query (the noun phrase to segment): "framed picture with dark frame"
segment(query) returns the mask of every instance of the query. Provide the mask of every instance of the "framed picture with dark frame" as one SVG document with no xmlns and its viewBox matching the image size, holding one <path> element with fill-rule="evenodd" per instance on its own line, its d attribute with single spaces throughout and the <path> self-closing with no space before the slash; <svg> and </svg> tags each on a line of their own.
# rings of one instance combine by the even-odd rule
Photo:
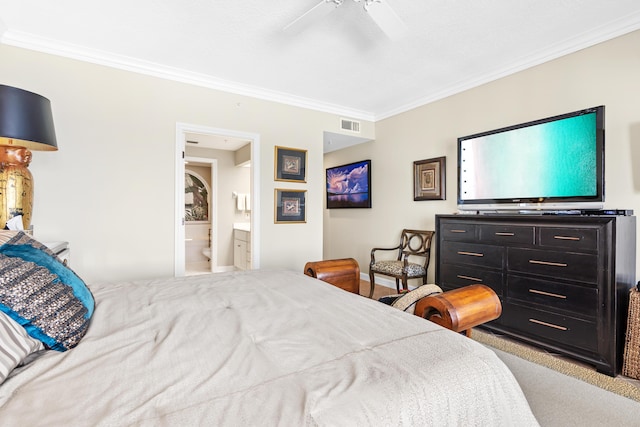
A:
<svg viewBox="0 0 640 427">
<path fill-rule="evenodd" d="M 277 181 L 306 182 L 306 163 L 307 151 L 291 148 L 276 146 L 275 149 L 275 166 L 274 164 L 275 174 L 274 179 Z"/>
<path fill-rule="evenodd" d="M 277 188 L 275 191 L 275 204 L 274 221 L 276 224 L 281 223 L 306 223 L 306 190 L 282 189 Z"/>
<path fill-rule="evenodd" d="M 446 157 L 443 157 L 414 161 L 414 201 L 429 200 L 446 200 L 445 177 Z"/>
<path fill-rule="evenodd" d="M 332 167 L 326 169 L 326 205 L 328 209 L 341 208 L 371 208 L 372 204 L 371 195 L 371 159 L 338 166 Z"/>
</svg>

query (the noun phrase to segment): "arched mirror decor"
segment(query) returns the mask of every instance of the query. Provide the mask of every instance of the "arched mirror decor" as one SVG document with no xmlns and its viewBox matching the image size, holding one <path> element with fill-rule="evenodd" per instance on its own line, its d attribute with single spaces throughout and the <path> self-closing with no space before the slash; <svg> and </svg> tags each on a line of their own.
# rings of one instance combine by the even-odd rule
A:
<svg viewBox="0 0 640 427">
<path fill-rule="evenodd" d="M 209 200 L 210 188 L 206 181 L 201 176 L 194 172 L 186 170 L 185 173 L 185 221 L 190 222 L 208 222 L 210 217 L 210 205 Z"/>
</svg>

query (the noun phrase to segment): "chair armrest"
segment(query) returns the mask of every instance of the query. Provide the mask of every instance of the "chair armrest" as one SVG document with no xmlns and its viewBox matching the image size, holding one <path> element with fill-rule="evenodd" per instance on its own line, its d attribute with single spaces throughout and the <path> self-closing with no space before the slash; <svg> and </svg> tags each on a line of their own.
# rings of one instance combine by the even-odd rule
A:
<svg viewBox="0 0 640 427">
<path fill-rule="evenodd" d="M 402 259 L 403 263 L 403 268 L 405 271 L 408 267 L 410 262 L 409 258 L 413 256 L 420 257 L 424 257 L 426 256 L 422 254 L 424 253 L 403 253 Z M 426 259 L 424 260 L 425 264 L 426 264 Z"/>
<path fill-rule="evenodd" d="M 409 259 L 411 256 L 422 257 L 423 259 L 423 265 L 426 269 L 427 268 L 430 258 L 430 249 L 426 249 L 428 250 L 422 252 L 412 253 L 403 252 L 402 255 L 402 259 L 404 268 L 408 268 Z"/>
<path fill-rule="evenodd" d="M 375 261 L 375 257 L 374 253 L 377 251 L 388 251 L 397 250 L 401 248 L 401 244 L 397 246 L 392 248 L 373 248 L 371 251 L 371 263 L 372 265 Z"/>
</svg>

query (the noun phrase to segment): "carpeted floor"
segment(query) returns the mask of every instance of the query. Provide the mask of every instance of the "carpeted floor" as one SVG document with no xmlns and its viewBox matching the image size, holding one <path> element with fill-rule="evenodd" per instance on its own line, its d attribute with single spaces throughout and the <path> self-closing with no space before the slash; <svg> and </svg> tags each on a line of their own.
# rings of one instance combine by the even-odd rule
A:
<svg viewBox="0 0 640 427">
<path fill-rule="evenodd" d="M 606 390 L 640 402 L 640 381 L 624 377 L 620 375 L 614 378 L 597 372 L 594 368 L 547 352 L 510 339 L 506 337 L 499 336 L 476 328 L 472 332 L 472 339 L 494 348 L 517 356 L 521 358 L 546 367 L 581 380 Z"/>
<path fill-rule="evenodd" d="M 578 379 L 503 351 L 490 347 L 508 367 L 520 385 L 533 413 L 541 427 L 638 427 L 640 423 L 640 405 L 637 401 L 608 391 Z"/>
</svg>

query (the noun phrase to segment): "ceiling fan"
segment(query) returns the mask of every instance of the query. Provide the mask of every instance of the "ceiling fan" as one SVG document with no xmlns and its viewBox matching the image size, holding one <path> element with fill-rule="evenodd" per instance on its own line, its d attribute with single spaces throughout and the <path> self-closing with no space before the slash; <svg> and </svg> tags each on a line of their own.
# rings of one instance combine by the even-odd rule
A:
<svg viewBox="0 0 640 427">
<path fill-rule="evenodd" d="M 385 0 L 352 0 L 358 3 L 362 2 L 364 9 L 374 21 L 389 38 L 393 40 L 398 40 L 405 36 L 408 30 L 405 24 Z M 284 27 L 283 31 L 289 33 L 296 33 L 306 28 L 311 25 L 316 21 L 329 14 L 343 4 L 344 0 L 321 0 L 318 4 Z"/>
</svg>

